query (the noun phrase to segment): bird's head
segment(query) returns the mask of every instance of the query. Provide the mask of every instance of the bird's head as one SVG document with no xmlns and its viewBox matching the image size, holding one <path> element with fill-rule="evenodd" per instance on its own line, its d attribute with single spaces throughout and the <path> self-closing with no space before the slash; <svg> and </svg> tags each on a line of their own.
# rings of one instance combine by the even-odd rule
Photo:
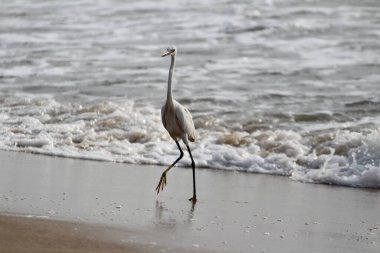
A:
<svg viewBox="0 0 380 253">
<path fill-rule="evenodd" d="M 177 48 L 175 46 L 171 46 L 167 48 L 166 53 L 165 51 L 162 55 L 162 57 L 164 57 L 168 55 L 175 56 L 177 53 Z"/>
</svg>

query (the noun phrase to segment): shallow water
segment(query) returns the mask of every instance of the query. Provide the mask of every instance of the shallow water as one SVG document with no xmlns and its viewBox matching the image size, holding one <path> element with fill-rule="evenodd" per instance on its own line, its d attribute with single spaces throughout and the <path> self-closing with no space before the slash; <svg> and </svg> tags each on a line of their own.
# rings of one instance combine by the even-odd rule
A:
<svg viewBox="0 0 380 253">
<path fill-rule="evenodd" d="M 179 51 L 173 87 L 174 97 L 192 112 L 199 137 L 196 143 L 191 145 L 197 165 L 202 167 L 284 175 L 303 182 L 325 183 L 359 187 L 380 187 L 380 70 L 380 31 L 380 4 L 377 0 L 359 1 L 289 1 L 193 1 L 189 2 L 167 1 L 112 1 L 102 2 L 85 0 L 81 1 L 2 1 L 0 14 L 0 148 L 7 150 L 19 150 L 68 157 L 133 163 L 168 164 L 175 160 L 179 153 L 160 122 L 160 108 L 165 99 L 169 59 L 159 57 L 168 45 L 175 44 Z M 186 157 L 181 161 L 181 166 L 190 166 L 190 160 Z"/>
</svg>

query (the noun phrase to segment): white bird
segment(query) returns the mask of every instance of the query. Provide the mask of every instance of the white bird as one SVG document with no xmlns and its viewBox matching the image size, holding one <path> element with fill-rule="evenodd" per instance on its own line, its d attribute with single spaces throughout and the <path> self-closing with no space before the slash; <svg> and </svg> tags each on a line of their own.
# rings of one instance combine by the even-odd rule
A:
<svg viewBox="0 0 380 253">
<path fill-rule="evenodd" d="M 167 96 L 166 102 L 162 108 L 161 111 L 162 122 L 165 128 L 176 143 L 177 146 L 180 151 L 180 155 L 178 159 L 163 172 L 159 182 L 156 188 L 157 194 L 162 190 L 167 183 L 166 176 L 167 172 L 183 157 L 183 152 L 178 141 L 181 138 L 186 146 L 190 156 L 192 164 L 193 180 L 193 197 L 188 199 L 194 203 L 197 201 L 196 194 L 195 171 L 195 164 L 187 141 L 195 142 L 195 129 L 191 114 L 188 109 L 181 105 L 180 103 L 173 99 L 172 90 L 172 79 L 175 66 L 177 52 L 177 48 L 174 46 L 167 48 L 167 51 L 161 56 L 164 57 L 170 54 L 171 58 L 171 63 L 169 71 L 168 83 Z"/>
</svg>

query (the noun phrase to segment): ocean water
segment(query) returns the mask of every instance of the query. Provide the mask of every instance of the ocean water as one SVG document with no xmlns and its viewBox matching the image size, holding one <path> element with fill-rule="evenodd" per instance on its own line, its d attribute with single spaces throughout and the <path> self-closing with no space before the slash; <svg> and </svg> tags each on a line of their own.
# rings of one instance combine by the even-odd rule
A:
<svg viewBox="0 0 380 253">
<path fill-rule="evenodd" d="M 280 175 L 303 182 L 334 184 L 347 186 L 380 188 L 380 2 L 376 0 L 316 0 L 160 1 L 75 1 L 1 0 L 0 16 L 0 149 L 74 158 L 132 163 L 169 165 L 178 157 L 179 152 L 161 124 L 160 109 L 166 98 L 167 78 L 170 58 L 160 58 L 161 53 L 170 45 L 177 45 L 178 56 L 173 85 L 174 97 L 192 112 L 199 139 L 190 145 L 198 167 Z M 190 167 L 190 159 L 186 155 L 179 165 Z"/>
</svg>

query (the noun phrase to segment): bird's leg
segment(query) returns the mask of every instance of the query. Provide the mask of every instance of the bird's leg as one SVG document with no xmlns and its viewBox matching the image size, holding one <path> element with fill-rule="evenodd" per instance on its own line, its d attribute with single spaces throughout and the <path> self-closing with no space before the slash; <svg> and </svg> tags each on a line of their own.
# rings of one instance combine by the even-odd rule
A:
<svg viewBox="0 0 380 253">
<path fill-rule="evenodd" d="M 196 190 L 195 173 L 195 163 L 192 156 L 190 149 L 188 145 L 186 145 L 191 159 L 192 165 L 193 181 L 193 197 L 188 200 L 192 201 L 194 204 L 197 200 L 196 195 Z"/>
<path fill-rule="evenodd" d="M 175 140 L 176 143 L 178 148 L 180 151 L 180 155 L 172 165 L 171 165 L 163 172 L 159 182 L 156 188 L 157 194 L 161 191 L 162 191 L 165 185 L 167 184 L 166 175 L 169 170 L 183 157 L 183 152 L 177 140 Z"/>
</svg>

